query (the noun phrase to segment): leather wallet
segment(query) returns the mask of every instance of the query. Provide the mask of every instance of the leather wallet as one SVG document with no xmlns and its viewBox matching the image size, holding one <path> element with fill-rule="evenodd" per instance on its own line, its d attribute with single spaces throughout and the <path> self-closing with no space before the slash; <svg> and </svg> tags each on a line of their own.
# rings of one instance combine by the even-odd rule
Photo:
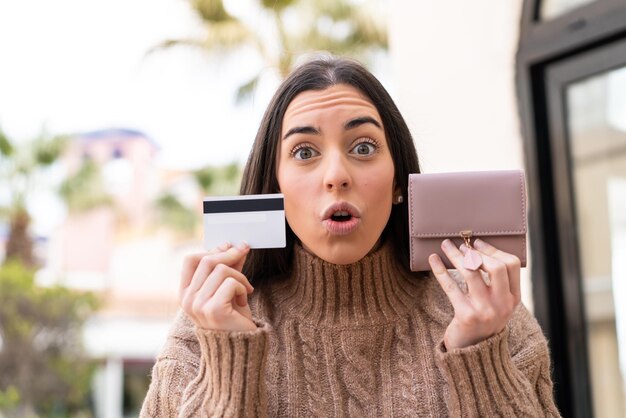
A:
<svg viewBox="0 0 626 418">
<path fill-rule="evenodd" d="M 472 244 L 475 238 L 479 238 L 501 250 L 516 255 L 521 261 L 522 267 L 526 267 L 526 235 L 527 231 L 526 210 L 526 190 L 523 170 L 508 170 L 504 171 L 487 171 L 421 174 L 410 174 L 408 196 L 410 240 L 410 266 L 412 271 L 424 271 L 431 270 L 427 257 L 434 253 L 438 253 L 448 269 L 455 269 L 441 249 L 443 239 L 450 238 L 458 247 L 464 242 Z"/>
</svg>

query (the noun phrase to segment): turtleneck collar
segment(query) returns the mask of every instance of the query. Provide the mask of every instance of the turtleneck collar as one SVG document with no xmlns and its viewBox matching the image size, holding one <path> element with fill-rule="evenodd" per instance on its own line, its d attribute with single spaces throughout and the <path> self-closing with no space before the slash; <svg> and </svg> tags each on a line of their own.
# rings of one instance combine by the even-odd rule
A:
<svg viewBox="0 0 626 418">
<path fill-rule="evenodd" d="M 368 325 L 391 322 L 403 317 L 419 304 L 419 280 L 403 272 L 393 256 L 391 245 L 387 242 L 357 262 L 347 265 L 331 264 L 308 252 L 297 242 L 294 249 L 293 269 L 291 276 L 285 281 L 275 286 L 272 292 L 272 299 L 290 316 L 297 317 L 304 322 L 321 325 Z"/>
</svg>

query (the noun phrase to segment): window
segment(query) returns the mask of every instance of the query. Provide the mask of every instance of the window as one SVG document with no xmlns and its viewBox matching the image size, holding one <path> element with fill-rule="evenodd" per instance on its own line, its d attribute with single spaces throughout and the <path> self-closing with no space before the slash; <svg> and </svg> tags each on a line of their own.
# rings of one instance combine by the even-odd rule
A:
<svg viewBox="0 0 626 418">
<path fill-rule="evenodd" d="M 620 0 L 528 1 L 524 3 L 522 26 L 517 61 L 519 103 L 523 125 L 530 199 L 529 218 L 531 228 L 532 274 L 535 312 L 548 337 L 553 357 L 556 400 L 563 416 L 582 417 L 626 417 L 626 224 L 626 2 Z M 536 11 L 542 16 L 537 20 Z"/>
</svg>

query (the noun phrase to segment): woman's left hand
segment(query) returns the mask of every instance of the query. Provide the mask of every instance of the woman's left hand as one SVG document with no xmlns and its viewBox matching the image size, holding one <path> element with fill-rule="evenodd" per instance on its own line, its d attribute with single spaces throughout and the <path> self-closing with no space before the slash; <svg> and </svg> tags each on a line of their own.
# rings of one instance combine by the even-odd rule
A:
<svg viewBox="0 0 626 418">
<path fill-rule="evenodd" d="M 454 317 L 445 332 L 444 343 L 447 350 L 466 347 L 484 340 L 500 332 L 504 329 L 521 298 L 520 291 L 520 275 L 521 263 L 518 257 L 499 250 L 487 243 L 477 239 L 473 246 L 482 258 L 482 265 L 479 270 L 473 271 L 463 267 L 464 254 L 468 249 L 463 244 L 459 250 L 451 240 L 445 240 L 442 244 L 442 249 L 451 262 L 462 276 L 467 284 L 467 293 L 463 292 L 456 281 L 452 278 L 438 255 L 432 254 L 428 259 L 434 274 L 453 306 L 454 310 Z M 489 285 L 484 282 L 480 269 L 488 274 L 490 281 Z"/>
</svg>

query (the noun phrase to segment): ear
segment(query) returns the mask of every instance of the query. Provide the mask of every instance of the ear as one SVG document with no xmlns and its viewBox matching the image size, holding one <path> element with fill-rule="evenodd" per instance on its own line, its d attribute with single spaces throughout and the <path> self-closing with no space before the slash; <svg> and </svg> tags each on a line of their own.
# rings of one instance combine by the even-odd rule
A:
<svg viewBox="0 0 626 418">
<path fill-rule="evenodd" d="M 394 189 L 392 197 L 392 203 L 396 205 L 402 203 L 404 198 L 402 194 L 401 188 L 399 186 L 395 185 L 395 180 L 394 182 Z"/>
</svg>

